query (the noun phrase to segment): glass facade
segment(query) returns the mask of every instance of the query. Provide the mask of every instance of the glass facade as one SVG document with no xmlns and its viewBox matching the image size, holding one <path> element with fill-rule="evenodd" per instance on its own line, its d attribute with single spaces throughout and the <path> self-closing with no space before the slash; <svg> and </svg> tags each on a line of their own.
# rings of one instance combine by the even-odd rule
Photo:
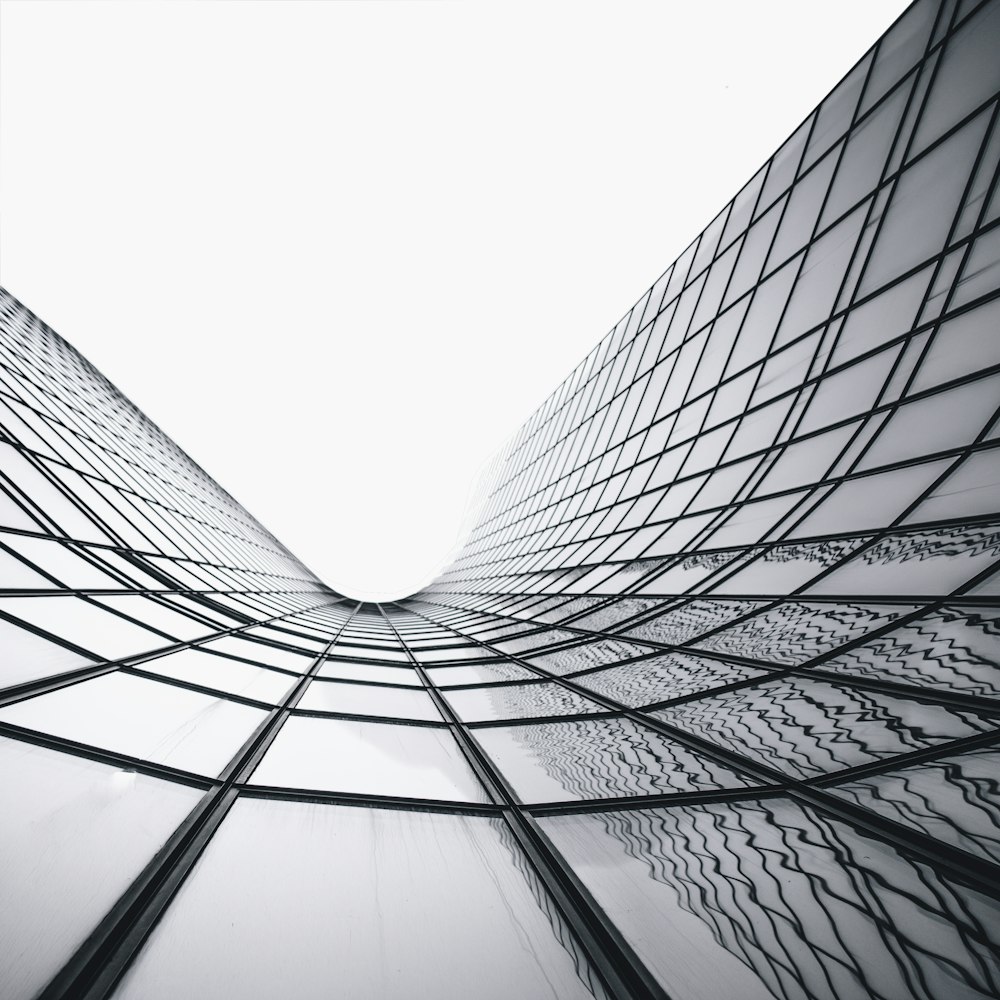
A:
<svg viewBox="0 0 1000 1000">
<path fill-rule="evenodd" d="M 10 1000 L 185 997 L 808 998 L 990 998 L 1000 994 L 1000 189 L 1000 3 L 917 0 L 517 433 L 492 467 L 470 538 L 451 566 L 426 590 L 393 604 L 360 603 L 330 590 L 57 334 L 5 292 L 0 303 L 0 989 Z"/>
</svg>

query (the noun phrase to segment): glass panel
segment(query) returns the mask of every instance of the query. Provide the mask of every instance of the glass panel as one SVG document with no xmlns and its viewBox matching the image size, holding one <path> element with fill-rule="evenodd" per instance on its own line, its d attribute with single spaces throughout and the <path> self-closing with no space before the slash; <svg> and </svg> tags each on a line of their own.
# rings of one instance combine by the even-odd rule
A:
<svg viewBox="0 0 1000 1000">
<path fill-rule="evenodd" d="M 898 408 L 858 465 L 859 470 L 964 447 L 973 443 L 980 433 L 991 421 L 1000 400 L 1000 375 L 904 404 Z"/>
<path fill-rule="evenodd" d="M 911 998 L 989 997 L 1000 991 L 1000 903 L 954 883 L 903 856 L 890 845 L 819 812 L 782 799 L 733 805 L 715 804 L 540 818 L 542 828 L 670 996 L 691 1000 L 860 997 Z"/>
<path fill-rule="evenodd" d="M 328 681 L 315 680 L 307 689 L 298 707 L 304 710 L 379 716 L 418 720 L 441 721 L 440 715 L 428 694 L 424 691 Z"/>
<path fill-rule="evenodd" d="M 838 150 L 834 151 L 795 184 L 785 210 L 765 269 L 770 271 L 787 260 L 807 243 L 813 232 L 837 162 Z"/>
<path fill-rule="evenodd" d="M 391 796 L 485 803 L 488 799 L 448 729 L 309 717 L 293 717 L 288 719 L 254 773 L 252 783 L 257 784 L 381 796 Z"/>
<path fill-rule="evenodd" d="M 259 800 L 241 800 L 236 804 L 114 996 L 120 1000 L 175 1000 L 179 997 L 289 997 L 298 1000 L 411 1000 L 418 997 L 475 997 L 484 1000 L 579 1000 L 603 993 L 593 972 L 500 819 Z"/>
<path fill-rule="evenodd" d="M 16 535 L 4 534 L 1 541 L 43 571 L 58 580 L 68 589 L 116 589 L 121 587 L 120 583 L 91 564 L 58 541 Z M 42 579 L 26 586 L 45 588 L 53 586 L 49 580 Z M 5 572 L 2 578 L 5 587 L 19 586 Z"/>
<path fill-rule="evenodd" d="M 803 160 L 802 168 L 806 169 L 838 138 L 848 129 L 853 119 L 871 62 L 871 53 L 868 53 L 854 66 L 846 76 L 825 99 L 819 109 Z"/>
<path fill-rule="evenodd" d="M 814 594 L 918 594 L 944 596 L 993 564 L 1000 552 L 1000 530 L 993 525 L 966 529 L 959 527 L 891 535 L 878 542 L 809 588 Z"/>
<path fill-rule="evenodd" d="M 915 376 L 911 392 L 916 393 L 1000 363 L 1000 337 L 996 334 L 1000 325 L 1000 298 L 943 323 L 932 340 L 929 350 Z"/>
<path fill-rule="evenodd" d="M 909 7 L 881 40 L 878 48 L 876 61 L 862 99 L 861 112 L 867 110 L 909 71 L 922 58 L 939 5 L 936 0 L 921 0 Z"/>
<path fill-rule="evenodd" d="M 560 685 L 553 683 L 539 683 L 450 691 L 444 695 L 454 710 L 463 721 L 467 722 L 579 714 L 604 711 L 603 707 Z"/>
<path fill-rule="evenodd" d="M 970 456 L 904 520 L 908 523 L 914 523 L 970 517 L 1000 513 L 1000 462 L 996 449 L 977 452 Z"/>
<path fill-rule="evenodd" d="M 191 772 L 213 776 L 219 774 L 267 715 L 264 711 L 175 686 L 120 673 L 111 673 L 1 708 L 0 721 Z"/>
<path fill-rule="evenodd" d="M 965 265 L 953 298 L 949 304 L 949 309 L 956 309 L 996 290 L 1000 283 L 1000 229 L 994 229 L 976 239 L 968 260 Z"/>
<path fill-rule="evenodd" d="M 0 688 L 5 688 L 89 665 L 95 661 L 36 635 L 5 620 L 0 619 Z"/>
<path fill-rule="evenodd" d="M 143 662 L 136 665 L 138 669 L 159 674 L 189 683 L 203 686 L 261 701 L 277 704 L 297 679 L 293 676 L 266 669 L 251 666 L 240 661 L 188 648 L 158 659 Z"/>
<path fill-rule="evenodd" d="M 202 648 L 267 665 L 281 668 L 303 674 L 315 660 L 315 656 L 311 654 L 300 654 L 287 650 L 282 650 L 272 646 L 234 636 L 228 636 L 204 643 Z"/>
<path fill-rule="evenodd" d="M 836 343 L 830 363 L 830 367 L 837 367 L 881 346 L 896 337 L 909 332 L 914 325 L 921 302 L 930 280 L 932 268 L 928 267 L 853 309 L 848 315 Z"/>
<path fill-rule="evenodd" d="M 644 623 L 625 630 L 625 635 L 639 639 L 646 639 L 665 644 L 682 644 L 699 635 L 719 627 L 761 606 L 762 602 L 726 600 L 717 601 L 707 600 L 692 600 Z"/>
<path fill-rule="evenodd" d="M 831 788 L 832 793 L 852 801 L 896 822 L 989 861 L 1000 862 L 1000 798 L 996 776 L 1000 771 L 1000 750 L 985 749 L 868 778 Z"/>
<path fill-rule="evenodd" d="M 67 961 L 200 799 L 203 791 L 0 737 L 0 872 L 4 904 L 0 909 L 0 982 L 8 999 L 35 997 Z"/>
<path fill-rule="evenodd" d="M 652 712 L 652 716 L 738 753 L 753 761 L 792 777 L 802 779 L 899 755 L 913 750 L 975 735 L 994 727 L 974 712 L 959 711 L 882 693 L 860 690 L 815 679 L 789 677 Z"/>
<path fill-rule="evenodd" d="M 569 647 L 551 653 L 530 657 L 529 662 L 549 672 L 560 676 L 646 655 L 653 652 L 653 648 L 618 639 L 606 638 Z"/>
<path fill-rule="evenodd" d="M 870 292 L 941 251 L 955 216 L 977 152 L 984 136 L 987 120 L 985 114 L 980 116 L 903 173 L 898 182 L 862 282 L 861 295 Z"/>
<path fill-rule="evenodd" d="M 752 784 L 732 771 L 631 720 L 618 718 L 478 729 L 475 736 L 510 782 L 522 801 L 530 803 L 635 795 L 647 795 L 741 787 Z"/>
<path fill-rule="evenodd" d="M 1000 697 L 1000 610 L 946 606 L 938 611 L 835 657 L 823 664 L 823 670 L 833 670 L 846 675 L 899 681 L 906 684 L 983 697 Z"/>
<path fill-rule="evenodd" d="M 329 655 L 396 662 L 409 663 L 409 658 L 404 650 L 397 648 L 392 649 L 382 648 L 365 648 L 355 645 L 349 645 L 345 643 L 337 643 L 330 651 Z"/>
<path fill-rule="evenodd" d="M 346 661 L 325 660 L 319 671 L 320 676 L 336 679 L 351 680 L 423 687 L 420 677 L 413 668 L 385 666 L 374 664 L 344 662 Z"/>
<path fill-rule="evenodd" d="M 793 592 L 848 555 L 869 539 L 853 538 L 779 545 L 765 551 L 762 555 L 712 589 L 717 593 L 724 594 L 742 593 L 751 594 L 785 595 Z"/>
<path fill-rule="evenodd" d="M 828 653 L 835 648 L 887 624 L 901 615 L 915 610 L 915 606 L 879 607 L 845 603 L 829 604 L 786 602 L 694 643 L 697 647 L 722 653 L 788 665 L 797 665 Z"/>
<path fill-rule="evenodd" d="M 0 598 L 0 609 L 27 622 L 107 659 L 118 659 L 172 645 L 170 640 L 132 623 L 84 599 L 70 596 Z"/>
<path fill-rule="evenodd" d="M 988 2 L 960 28 L 948 43 L 924 109 L 914 144 L 914 152 L 923 149 L 960 120 L 982 102 L 993 96 L 1000 86 L 1000 61 L 996 57 L 996 40 L 1000 31 L 1000 9 Z"/>
<path fill-rule="evenodd" d="M 898 129 L 909 92 L 909 87 L 902 87 L 871 115 L 854 128 L 848 140 L 845 152 L 834 178 L 820 225 L 821 229 L 828 225 L 870 193 L 878 184 Z"/>
<path fill-rule="evenodd" d="M 635 707 L 671 700 L 738 681 L 765 675 L 764 671 L 739 664 L 724 662 L 682 652 L 670 652 L 652 658 L 599 671 L 576 678 L 577 684 L 629 707 Z"/>
<path fill-rule="evenodd" d="M 415 651 L 416 659 L 421 663 L 428 663 L 447 662 L 471 659 L 491 659 L 497 655 L 488 649 L 477 646 L 463 646 L 449 649 L 432 649 Z"/>
<path fill-rule="evenodd" d="M 501 662 L 493 664 L 485 664 L 450 667 L 430 668 L 427 673 L 435 685 L 442 687 L 514 680 L 530 680 L 537 676 L 525 668 L 514 663 Z"/>
<path fill-rule="evenodd" d="M 950 460 L 941 460 L 848 480 L 838 485 L 821 504 L 808 514 L 794 529 L 794 535 L 803 536 L 833 534 L 880 528 L 895 521 L 948 467 Z"/>
</svg>

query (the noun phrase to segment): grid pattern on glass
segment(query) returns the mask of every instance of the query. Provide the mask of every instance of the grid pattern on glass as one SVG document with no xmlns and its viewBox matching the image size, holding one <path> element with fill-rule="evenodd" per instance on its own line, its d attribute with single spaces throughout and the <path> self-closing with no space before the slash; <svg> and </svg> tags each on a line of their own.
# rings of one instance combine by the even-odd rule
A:
<svg viewBox="0 0 1000 1000">
<path fill-rule="evenodd" d="M 529 993 L 540 960 L 561 992 L 627 997 L 877 995 L 990 997 L 1000 991 L 991 936 L 1000 891 L 995 770 L 1000 734 L 997 662 L 1000 532 L 1000 112 L 1000 9 L 993 3 L 917 0 L 520 429 L 492 466 L 468 540 L 451 565 L 425 591 L 384 607 L 353 602 L 327 588 L 66 342 L 5 292 L 0 301 L 0 736 L 24 764 L 4 778 L 18 869 L 11 905 L 53 933 L 5 975 L 16 995 L 68 998 L 204 991 L 214 976 L 273 974 L 271 929 L 253 924 L 313 864 L 333 880 L 334 857 L 284 854 L 266 882 L 244 878 L 262 853 L 246 841 L 239 890 L 225 877 L 226 845 L 251 813 L 305 841 L 321 826 L 350 844 L 360 900 L 372 898 L 376 846 L 348 832 L 362 814 L 373 829 L 421 828 L 429 852 L 478 844 L 477 867 L 507 885 L 515 868 L 525 946 L 504 968 Z M 330 986 L 322 930 L 314 922 L 283 939 L 305 994 Z M 247 920 L 238 958 L 198 926 L 230 908 Z M 408 933 L 389 956 L 414 961 L 413 994 L 442 992 Z M 455 860 L 420 893 L 432 911 L 461 915 L 443 885 L 459 875 Z M 71 847 L 69 831 L 92 829 L 121 853 L 89 868 L 90 834 Z M 487 963 L 508 950 L 481 951 L 478 931 L 463 954 Z M 64 877 L 71 908 L 65 913 L 49 888 Z M 470 929 L 490 915 L 486 903 L 465 913 Z"/>
</svg>

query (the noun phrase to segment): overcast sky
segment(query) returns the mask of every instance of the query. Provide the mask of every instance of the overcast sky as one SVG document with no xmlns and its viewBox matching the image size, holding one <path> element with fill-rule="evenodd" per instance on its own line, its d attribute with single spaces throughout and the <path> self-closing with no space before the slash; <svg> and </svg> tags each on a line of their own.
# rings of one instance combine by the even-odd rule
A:
<svg viewBox="0 0 1000 1000">
<path fill-rule="evenodd" d="M 328 583 L 353 597 L 386 598 L 406 595 L 431 579 L 452 554 L 474 480 L 493 454 L 680 252 L 907 5 L 897 0 L 582 2 L 351 2 L 3 0 L 0 6 L 0 282 L 76 346 L 212 475 Z"/>
</svg>

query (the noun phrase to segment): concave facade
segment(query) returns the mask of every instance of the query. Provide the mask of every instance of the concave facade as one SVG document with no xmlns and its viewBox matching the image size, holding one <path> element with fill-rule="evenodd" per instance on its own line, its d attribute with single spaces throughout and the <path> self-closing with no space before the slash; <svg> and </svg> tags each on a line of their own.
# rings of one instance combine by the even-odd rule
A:
<svg viewBox="0 0 1000 1000">
<path fill-rule="evenodd" d="M 1000 761 L 1000 462 L 1000 191 L 1000 3 L 918 0 L 523 427 L 495 464 L 474 531 L 454 564 L 426 591 L 392 605 L 359 604 L 328 589 L 64 341 L 9 295 L 2 298 L 0 612 L 0 991 L 5 998 L 626 998 L 986 998 L 1000 994 L 1000 837 L 997 772 Z"/>
</svg>

